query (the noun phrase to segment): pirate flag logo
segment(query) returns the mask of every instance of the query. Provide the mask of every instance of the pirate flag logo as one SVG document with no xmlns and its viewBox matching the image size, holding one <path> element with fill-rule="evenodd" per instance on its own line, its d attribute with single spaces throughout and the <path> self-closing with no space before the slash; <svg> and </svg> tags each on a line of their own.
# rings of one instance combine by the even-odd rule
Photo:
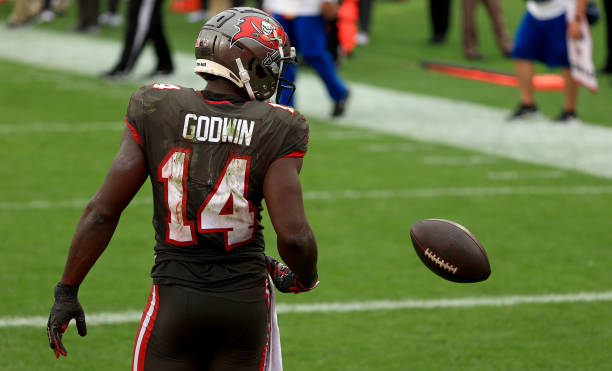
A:
<svg viewBox="0 0 612 371">
<path fill-rule="evenodd" d="M 270 49 L 278 50 L 280 46 L 284 45 L 286 40 L 286 36 L 283 29 L 272 22 L 256 16 L 248 16 L 241 19 L 239 23 L 234 26 L 239 29 L 232 38 L 231 43 L 232 46 L 238 41 L 244 38 L 248 38 L 253 40 Z"/>
</svg>

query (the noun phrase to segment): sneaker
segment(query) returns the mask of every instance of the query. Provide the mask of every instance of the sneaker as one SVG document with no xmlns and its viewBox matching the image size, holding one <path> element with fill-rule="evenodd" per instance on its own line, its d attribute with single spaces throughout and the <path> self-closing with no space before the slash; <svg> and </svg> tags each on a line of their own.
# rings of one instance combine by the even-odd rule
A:
<svg viewBox="0 0 612 371">
<path fill-rule="evenodd" d="M 108 12 L 107 12 L 100 14 L 98 18 L 98 23 L 101 25 L 107 25 L 112 27 L 116 27 L 121 25 L 122 21 L 122 19 L 121 15 Z"/>
<path fill-rule="evenodd" d="M 573 111 L 563 110 L 559 116 L 554 120 L 555 123 L 562 124 L 579 123 L 580 121 L 575 111 Z"/>
<path fill-rule="evenodd" d="M 51 10 L 44 10 L 39 16 L 39 22 L 46 23 L 53 21 L 55 18 L 55 13 Z"/>
<path fill-rule="evenodd" d="M 516 120 L 527 120 L 532 119 L 536 117 L 538 113 L 537 107 L 534 105 L 527 105 L 521 103 L 517 109 L 509 116 L 508 116 L 507 120 L 511 121 Z"/>
<path fill-rule="evenodd" d="M 445 36 L 439 35 L 433 35 L 428 41 L 428 43 L 433 45 L 442 44 L 445 42 Z"/>
<path fill-rule="evenodd" d="M 368 33 L 361 31 L 357 33 L 356 40 L 357 45 L 364 46 L 369 44 L 370 43 L 370 39 Z"/>
<path fill-rule="evenodd" d="M 118 81 L 127 79 L 129 72 L 124 70 L 118 69 L 114 69 L 100 74 L 100 78 L 110 81 Z"/>
<path fill-rule="evenodd" d="M 474 61 L 483 60 L 484 58 L 482 54 L 478 52 L 474 53 L 466 53 L 465 55 L 466 59 Z"/>
<path fill-rule="evenodd" d="M 335 102 L 334 107 L 332 113 L 332 117 L 339 117 L 343 115 L 344 114 L 346 109 L 346 105 L 350 95 L 350 92 L 347 92 L 347 94 L 345 98 L 338 100 L 340 101 Z"/>
</svg>

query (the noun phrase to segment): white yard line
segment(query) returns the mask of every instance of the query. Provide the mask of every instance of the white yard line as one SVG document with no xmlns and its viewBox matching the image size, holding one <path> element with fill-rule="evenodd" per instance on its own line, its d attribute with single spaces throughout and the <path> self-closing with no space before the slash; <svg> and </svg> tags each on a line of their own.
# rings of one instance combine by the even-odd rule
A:
<svg viewBox="0 0 612 371">
<path fill-rule="evenodd" d="M 581 196 L 608 195 L 612 194 L 612 186 L 605 186 L 580 185 L 576 186 L 511 186 L 489 187 L 437 188 L 407 189 L 352 190 L 319 190 L 305 191 L 302 197 L 306 200 L 350 200 L 383 199 L 430 198 L 441 197 L 484 197 L 524 195 L 529 196 L 556 196 L 560 195 Z M 0 202 L 0 210 L 21 211 L 27 211 L 33 209 L 82 208 L 87 204 L 88 200 L 62 200 L 52 201 L 48 200 L 16 201 Z M 140 197 L 133 200 L 129 205 L 152 205 L 152 199 Z"/>
<path fill-rule="evenodd" d="M 584 292 L 565 294 L 554 294 L 511 296 L 430 299 L 426 300 L 415 299 L 393 300 L 365 301 L 300 304 L 294 304 L 278 303 L 276 312 L 280 314 L 297 313 L 328 313 L 374 311 L 387 310 L 432 309 L 489 307 L 504 307 L 531 304 L 587 303 L 592 302 L 603 302 L 612 301 L 612 291 L 604 292 Z M 135 311 L 125 311 L 121 312 L 110 312 L 89 314 L 86 318 L 88 326 L 107 324 L 136 323 L 140 321 L 143 312 Z M 30 317 L 0 317 L 0 328 L 15 327 L 45 327 L 48 316 L 32 316 Z"/>
<path fill-rule="evenodd" d="M 487 172 L 487 178 L 494 180 L 498 180 L 502 181 L 511 180 L 539 179 L 558 179 L 567 177 L 567 173 L 561 170 L 537 170 L 535 171 L 493 171 Z"/>
<path fill-rule="evenodd" d="M 14 134 L 19 133 L 29 134 L 38 133 L 42 134 L 47 133 L 77 133 L 103 131 L 122 131 L 126 125 L 118 119 L 118 122 L 76 124 L 52 124 L 48 123 L 30 124 L 17 125 L 15 124 L 0 124 L 0 135 Z"/>
<path fill-rule="evenodd" d="M 336 125 L 355 126 L 436 143 L 440 143 L 510 158 L 522 161 L 575 170 L 598 176 L 612 177 L 612 132 L 611 128 L 588 125 L 555 125 L 547 121 L 508 124 L 504 119 L 508 111 L 474 104 L 415 94 L 398 92 L 363 84 L 352 83 L 350 87 L 352 93 L 348 111 L 343 119 L 335 121 Z M 120 45 L 116 42 L 85 36 L 32 28 L 9 30 L 0 23 L 0 57 L 15 61 L 45 68 L 63 70 L 92 76 L 108 69 L 115 63 L 120 51 Z M 317 78 L 303 74 L 298 83 L 298 108 L 308 117 L 328 119 L 331 104 L 322 84 Z M 174 75 L 160 81 L 180 84 L 201 89 L 205 83 L 192 73 L 194 59 L 191 53 L 175 53 L 175 64 L 178 68 Z M 146 50 L 134 75 L 141 76 L 153 69 L 152 51 Z M 508 107 L 513 107 L 516 102 L 508 102 Z"/>
</svg>

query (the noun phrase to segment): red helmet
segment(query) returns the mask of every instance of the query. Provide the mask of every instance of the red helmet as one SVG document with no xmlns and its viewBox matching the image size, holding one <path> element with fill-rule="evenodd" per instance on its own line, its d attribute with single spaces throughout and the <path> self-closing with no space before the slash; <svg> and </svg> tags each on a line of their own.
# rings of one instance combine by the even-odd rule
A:
<svg viewBox="0 0 612 371">
<path fill-rule="evenodd" d="M 225 10 L 208 20 L 200 30 L 195 45 L 196 66 L 193 72 L 205 78 L 207 74 L 226 78 L 241 88 L 245 89 L 251 99 L 266 100 L 278 91 L 277 100 L 280 95 L 280 90 L 284 88 L 294 91 L 296 86 L 281 77 L 288 65 L 295 62 L 296 55 L 295 48 L 291 47 L 289 39 L 281 25 L 266 13 L 258 9 L 247 7 L 238 7 Z"/>
</svg>

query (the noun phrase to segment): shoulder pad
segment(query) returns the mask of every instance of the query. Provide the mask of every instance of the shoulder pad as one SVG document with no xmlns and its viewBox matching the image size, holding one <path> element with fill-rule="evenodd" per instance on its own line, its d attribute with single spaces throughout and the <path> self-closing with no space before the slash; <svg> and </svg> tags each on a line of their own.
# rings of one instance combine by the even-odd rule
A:
<svg viewBox="0 0 612 371">
<path fill-rule="evenodd" d="M 297 119 L 305 122 L 305 118 L 299 111 L 292 107 L 279 104 L 270 102 L 266 102 L 272 109 L 273 112 L 277 113 L 280 117 L 285 118 L 289 120 L 295 120 Z"/>
<path fill-rule="evenodd" d="M 133 98 L 139 98 L 144 104 L 157 102 L 171 96 L 180 96 L 186 94 L 193 94 L 194 90 L 190 88 L 187 88 L 177 85 L 162 83 L 155 83 L 149 86 L 143 86 L 137 91 L 133 94 Z"/>
<path fill-rule="evenodd" d="M 154 84 L 140 87 L 140 89 L 133 93 L 130 99 L 130 103 L 128 109 L 128 116 L 133 119 L 141 118 L 155 111 L 166 102 L 171 102 L 175 100 L 180 100 L 180 95 L 189 94 L 193 94 L 193 89 L 189 88 L 184 88 L 180 86 L 176 85 L 161 83 L 154 83 Z"/>
<path fill-rule="evenodd" d="M 270 102 L 265 102 L 269 105 L 276 109 L 281 109 L 291 113 L 291 114 L 295 114 L 297 111 L 292 107 L 279 104 Z"/>
</svg>

